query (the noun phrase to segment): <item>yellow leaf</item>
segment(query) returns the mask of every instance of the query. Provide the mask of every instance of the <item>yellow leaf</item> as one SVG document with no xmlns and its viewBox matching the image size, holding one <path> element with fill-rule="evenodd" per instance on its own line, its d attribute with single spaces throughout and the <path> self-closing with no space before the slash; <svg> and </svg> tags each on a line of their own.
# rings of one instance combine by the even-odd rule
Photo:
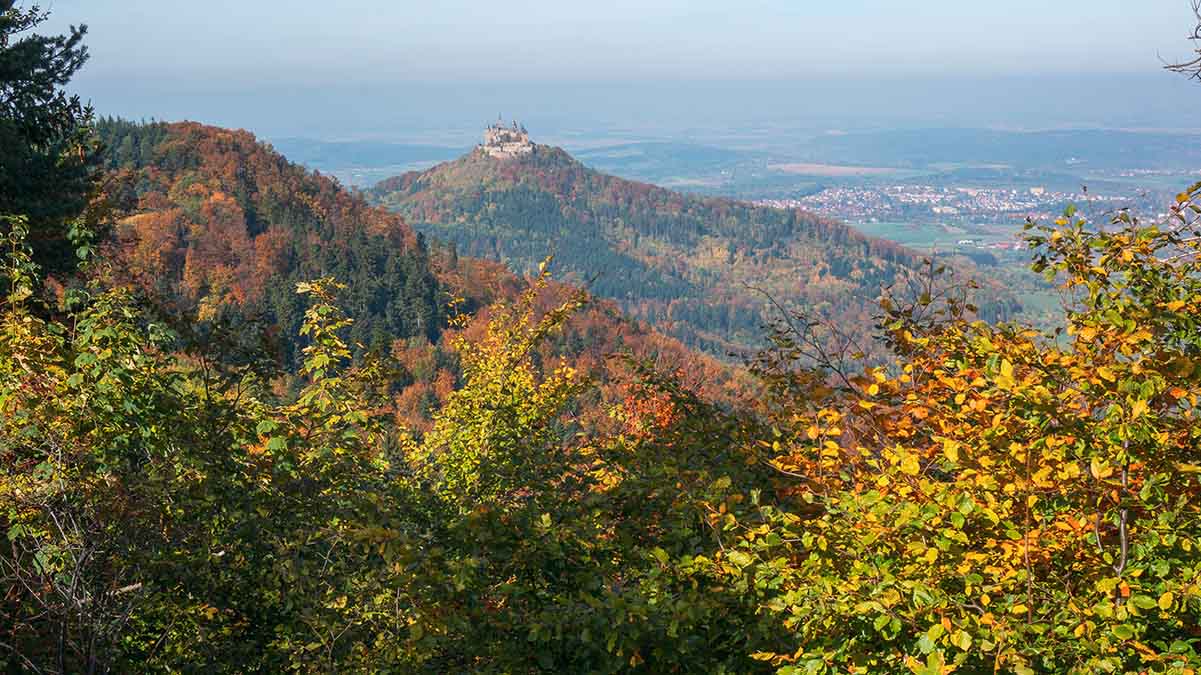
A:
<svg viewBox="0 0 1201 675">
<path fill-rule="evenodd" d="M 820 434 L 819 428 L 815 425 L 811 425 L 806 432 L 807 437 L 811 440 L 816 440 Z"/>
<path fill-rule="evenodd" d="M 879 394 L 880 389 L 878 384 L 873 383 L 869 386 L 868 391 L 868 395 L 875 396 Z"/>
<path fill-rule="evenodd" d="M 1023 604 L 1018 604 L 1011 607 L 1010 612 L 1015 615 L 1019 614 L 1023 614 L 1028 611 L 1028 607 Z"/>
<path fill-rule="evenodd" d="M 1165 592 L 1158 598 L 1158 605 L 1161 610 L 1167 611 L 1171 609 L 1174 601 L 1174 596 L 1172 592 Z"/>
<path fill-rule="evenodd" d="M 948 439 L 943 442 L 943 451 L 948 460 L 952 462 L 958 462 L 959 456 L 959 442 Z"/>
<path fill-rule="evenodd" d="M 1148 405 L 1146 401 L 1142 400 L 1136 400 L 1131 407 L 1131 418 L 1137 418 L 1143 415 L 1148 410 Z"/>
<path fill-rule="evenodd" d="M 1094 477 L 1100 480 L 1107 478 L 1113 474 L 1113 469 L 1098 458 L 1094 457 L 1090 463 L 1090 471 Z"/>
<path fill-rule="evenodd" d="M 999 388 L 1008 390 L 1013 388 L 1015 384 L 1014 375 L 1014 365 L 1008 360 L 1003 360 L 1000 366 L 1000 372 L 996 380 L 996 384 Z"/>
<path fill-rule="evenodd" d="M 917 475 L 920 471 L 920 465 L 917 458 L 913 455 L 910 454 L 905 456 L 901 463 L 901 471 L 908 475 Z"/>
</svg>

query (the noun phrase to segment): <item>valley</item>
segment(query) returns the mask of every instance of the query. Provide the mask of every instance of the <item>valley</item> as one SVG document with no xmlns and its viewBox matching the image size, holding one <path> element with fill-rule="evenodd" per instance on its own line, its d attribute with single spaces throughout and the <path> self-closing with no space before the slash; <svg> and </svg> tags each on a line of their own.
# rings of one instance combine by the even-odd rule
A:
<svg viewBox="0 0 1201 675">
<path fill-rule="evenodd" d="M 639 132 L 558 134 L 548 138 L 586 165 L 601 172 L 688 193 L 735 198 L 777 208 L 796 208 L 844 221 L 868 235 L 891 240 L 924 252 L 986 250 L 1000 259 L 1024 265 L 1024 255 L 1011 255 L 1026 217 L 1041 221 L 1054 220 L 1070 203 L 1099 216 L 1127 209 L 1160 219 L 1179 185 L 1201 180 L 1201 134 L 1094 130 L 1044 132 L 936 129 L 859 132 L 818 132 L 773 126 L 755 133 L 726 133 L 716 128 L 677 138 L 635 140 Z M 389 176 L 428 168 L 461 155 L 467 150 L 448 146 L 397 145 L 375 142 L 323 143 L 293 139 L 280 147 L 296 151 L 297 162 L 336 175 L 349 185 L 367 189 Z"/>
</svg>

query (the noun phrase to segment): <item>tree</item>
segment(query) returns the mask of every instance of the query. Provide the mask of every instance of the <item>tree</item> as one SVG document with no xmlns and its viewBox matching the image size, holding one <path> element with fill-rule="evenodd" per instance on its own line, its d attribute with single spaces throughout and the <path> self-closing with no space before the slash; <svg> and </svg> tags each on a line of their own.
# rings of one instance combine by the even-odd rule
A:
<svg viewBox="0 0 1201 675">
<path fill-rule="evenodd" d="M 745 673 L 764 668 L 749 659 L 750 645 L 763 647 L 762 635 L 746 636 L 757 608 L 736 595 L 713 592 L 702 566 L 686 569 L 669 564 L 674 560 L 710 557 L 720 545 L 719 535 L 706 523 L 699 499 L 746 473 L 740 454 L 730 453 L 733 421 L 645 364 L 636 363 L 628 396 L 610 413 L 625 433 L 608 434 L 585 423 L 578 412 L 596 384 L 570 367 L 540 361 L 538 348 L 560 331 L 587 299 L 581 291 L 553 301 L 545 268 L 515 303 L 494 306 L 481 336 L 456 341 L 463 363 L 464 383 L 436 413 L 433 429 L 407 449 L 414 495 L 429 495 L 428 525 L 436 534 L 414 574 L 428 590 L 408 637 L 433 646 L 426 667 L 433 672 L 670 672 Z"/>
<path fill-rule="evenodd" d="M 85 212 L 96 177 L 97 147 L 90 134 L 92 109 L 62 89 L 89 58 L 83 42 L 87 26 L 71 27 L 67 35 L 47 36 L 29 33 L 49 17 L 36 5 L 24 10 L 16 6 L 16 0 L 0 0 L 0 148 L 0 213 L 25 215 L 28 219 L 35 259 L 49 274 L 71 268 L 75 262 L 73 247 L 66 243 L 71 223 Z"/>
<path fill-rule="evenodd" d="M 753 447 L 779 475 L 774 497 L 759 508 L 728 515 L 731 529 L 745 534 L 713 563 L 714 575 L 750 586 L 792 641 L 782 650 L 757 654 L 784 672 L 1131 672 L 1190 673 L 1201 664 L 1201 417 L 1201 226 L 1200 184 L 1180 195 L 1170 223 L 1144 224 L 1124 211 L 1105 229 L 1092 229 L 1072 208 L 1052 226 L 1028 225 L 1035 268 L 1061 284 L 1070 302 L 1065 336 L 1044 336 L 1028 327 L 970 321 L 962 296 L 924 292 L 913 304 L 889 303 L 883 325 L 898 357 L 892 369 L 870 369 L 837 382 L 806 371 L 768 378 L 772 402 L 764 409 L 775 432 Z M 781 365 L 797 357 L 785 340 L 782 353 L 763 363 Z"/>
<path fill-rule="evenodd" d="M 212 369 L 204 355 L 181 355 L 174 335 L 135 302 L 128 289 L 93 286 L 73 292 L 61 318 L 45 318 L 32 310 L 37 269 L 30 261 L 23 219 L 6 219 L 3 267 L 9 291 L 0 304 L 0 589 L 0 669 L 33 673 L 176 672 L 204 665 L 218 672 L 334 671 L 336 662 L 358 671 L 372 671 L 372 648 L 407 622 L 400 592 L 411 579 L 389 554 L 406 551 L 404 541 L 381 551 L 405 525 L 403 493 L 390 494 L 375 390 L 377 369 L 345 369 L 350 351 L 338 335 L 349 324 L 332 304 L 328 279 L 298 287 L 313 299 L 301 329 L 309 340 L 300 374 L 305 382 L 293 403 L 276 401 L 252 369 Z M 393 641 L 392 652 L 405 659 L 405 643 Z"/>
<path fill-rule="evenodd" d="M 1192 9 L 1197 22 L 1192 34 L 1189 38 L 1198 47 L 1195 51 L 1196 57 L 1192 59 L 1165 65 L 1166 70 L 1188 75 L 1190 79 L 1201 81 L 1201 0 L 1193 0 Z"/>
</svg>

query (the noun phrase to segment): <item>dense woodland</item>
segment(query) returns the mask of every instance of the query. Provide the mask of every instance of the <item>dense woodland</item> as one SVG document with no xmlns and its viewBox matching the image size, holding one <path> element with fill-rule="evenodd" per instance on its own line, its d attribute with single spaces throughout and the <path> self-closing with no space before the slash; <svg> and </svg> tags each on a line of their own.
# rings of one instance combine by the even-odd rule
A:
<svg viewBox="0 0 1201 675">
<path fill-rule="evenodd" d="M 305 309 L 295 293 L 296 282 L 329 274 L 348 284 L 343 300 L 357 321 L 349 336 L 352 342 L 378 346 L 413 337 L 437 340 L 445 320 L 446 296 L 430 268 L 427 243 L 399 219 L 370 208 L 338 187 L 333 181 L 309 173 L 257 143 L 251 134 L 212 129 L 193 124 L 135 124 L 109 120 L 96 126 L 106 168 L 112 177 L 108 190 L 132 203 L 134 213 L 117 224 L 116 240 L 126 249 L 129 271 L 181 310 L 206 316 L 223 305 L 236 304 L 249 316 L 261 314 L 284 335 L 297 336 Z M 294 362 L 297 353 L 288 340 L 287 361 Z"/>
<path fill-rule="evenodd" d="M 200 341 L 229 338 L 232 349 L 220 359 L 277 367 L 263 372 L 288 380 L 308 339 L 300 335 L 306 305 L 294 289 L 300 281 L 327 276 L 344 281 L 337 302 L 354 322 L 345 335 L 355 357 L 380 357 L 394 370 L 389 385 L 397 413 L 406 424 L 426 429 L 431 405 L 443 400 L 460 382 L 458 359 L 450 345 L 460 331 L 478 331 L 489 315 L 488 304 L 520 294 L 521 281 L 499 265 L 462 257 L 446 246 L 429 245 L 402 220 L 341 189 L 330 180 L 297 167 L 246 132 L 234 132 L 190 123 L 141 125 L 107 119 L 97 124 L 107 175 L 101 199 L 119 214 L 103 249 L 106 257 L 120 262 L 110 272 L 140 290 L 166 323 Z M 666 367 L 681 368 L 720 400 L 728 400 L 745 390 L 734 370 L 619 316 L 614 306 L 594 302 L 570 321 L 565 332 L 542 350 L 546 358 L 566 357 L 588 372 L 604 362 L 606 354 L 629 351 Z M 573 292 L 562 284 L 548 284 L 538 303 L 544 308 Z"/>
<path fill-rule="evenodd" d="M 864 236 L 844 224 L 797 209 L 774 209 L 726 199 L 698 197 L 605 175 L 587 168 L 556 147 L 536 146 L 532 155 L 497 159 L 477 150 L 456 161 L 384 181 L 371 190 L 372 199 L 403 215 L 417 230 L 454 243 L 463 254 L 503 261 L 520 270 L 533 269 L 550 250 L 570 277 L 599 295 L 617 300 L 625 311 L 683 339 L 687 343 L 722 355 L 763 344 L 763 327 L 777 310 L 765 295 L 782 304 L 839 321 L 865 350 L 870 350 L 875 302 L 882 289 L 911 280 L 922 265 L 922 256 L 893 243 Z M 986 319 L 1005 318 L 1020 308 L 1012 296 L 994 284 L 980 306 Z M 970 268 L 968 260 L 947 263 Z"/>
<path fill-rule="evenodd" d="M 830 244 L 831 256 L 907 272 L 872 312 L 884 365 L 849 355 L 805 307 L 777 314 L 760 352 L 738 367 L 693 352 L 574 286 L 551 281 L 552 263 L 525 277 L 421 238 L 401 219 L 290 163 L 246 133 L 193 125 L 102 122 L 60 90 L 86 59 L 80 29 L 61 39 L 35 36 L 44 15 L 0 1 L 0 137 L 17 145 L 1 182 L 0 256 L 0 666 L 8 672 L 783 673 L 1197 673 L 1201 659 L 1201 183 L 1180 193 L 1165 223 L 1144 223 L 1126 211 L 1094 224 L 1072 209 L 1053 223 L 1028 223 L 1033 268 L 1061 287 L 1067 309 L 1061 335 L 978 318 L 971 281 L 856 238 Z M 801 226 L 799 214 L 761 215 L 763 231 L 739 233 L 742 215 L 711 225 L 691 201 L 678 207 L 699 230 L 669 232 L 661 219 L 634 224 L 666 247 L 715 236 L 772 246 L 772 237 Z"/>
</svg>

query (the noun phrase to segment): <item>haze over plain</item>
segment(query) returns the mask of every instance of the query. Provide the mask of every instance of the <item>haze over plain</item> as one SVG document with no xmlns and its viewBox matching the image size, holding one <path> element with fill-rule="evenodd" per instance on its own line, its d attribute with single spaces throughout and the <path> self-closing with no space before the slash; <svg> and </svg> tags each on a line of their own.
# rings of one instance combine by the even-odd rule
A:
<svg viewBox="0 0 1201 675">
<path fill-rule="evenodd" d="M 969 3 L 940 0 L 915 4 L 863 0 L 835 3 L 796 3 L 768 0 L 732 4 L 715 2 L 595 3 L 550 1 L 393 3 L 353 0 L 333 6 L 311 0 L 204 3 L 59 0 L 52 5 L 54 28 L 87 21 L 93 59 L 73 86 L 105 113 L 135 118 L 188 119 L 250 129 L 268 138 L 379 139 L 460 144 L 474 142 L 481 122 L 502 113 L 525 120 L 542 134 L 628 134 L 661 137 L 713 137 L 728 129 L 770 125 L 809 130 L 952 126 L 1034 129 L 1069 127 L 1192 129 L 1201 127 L 1190 106 L 1177 105 L 1188 84 L 1157 70 L 1162 61 L 1181 56 L 1188 8 L 1172 0 Z"/>
</svg>

